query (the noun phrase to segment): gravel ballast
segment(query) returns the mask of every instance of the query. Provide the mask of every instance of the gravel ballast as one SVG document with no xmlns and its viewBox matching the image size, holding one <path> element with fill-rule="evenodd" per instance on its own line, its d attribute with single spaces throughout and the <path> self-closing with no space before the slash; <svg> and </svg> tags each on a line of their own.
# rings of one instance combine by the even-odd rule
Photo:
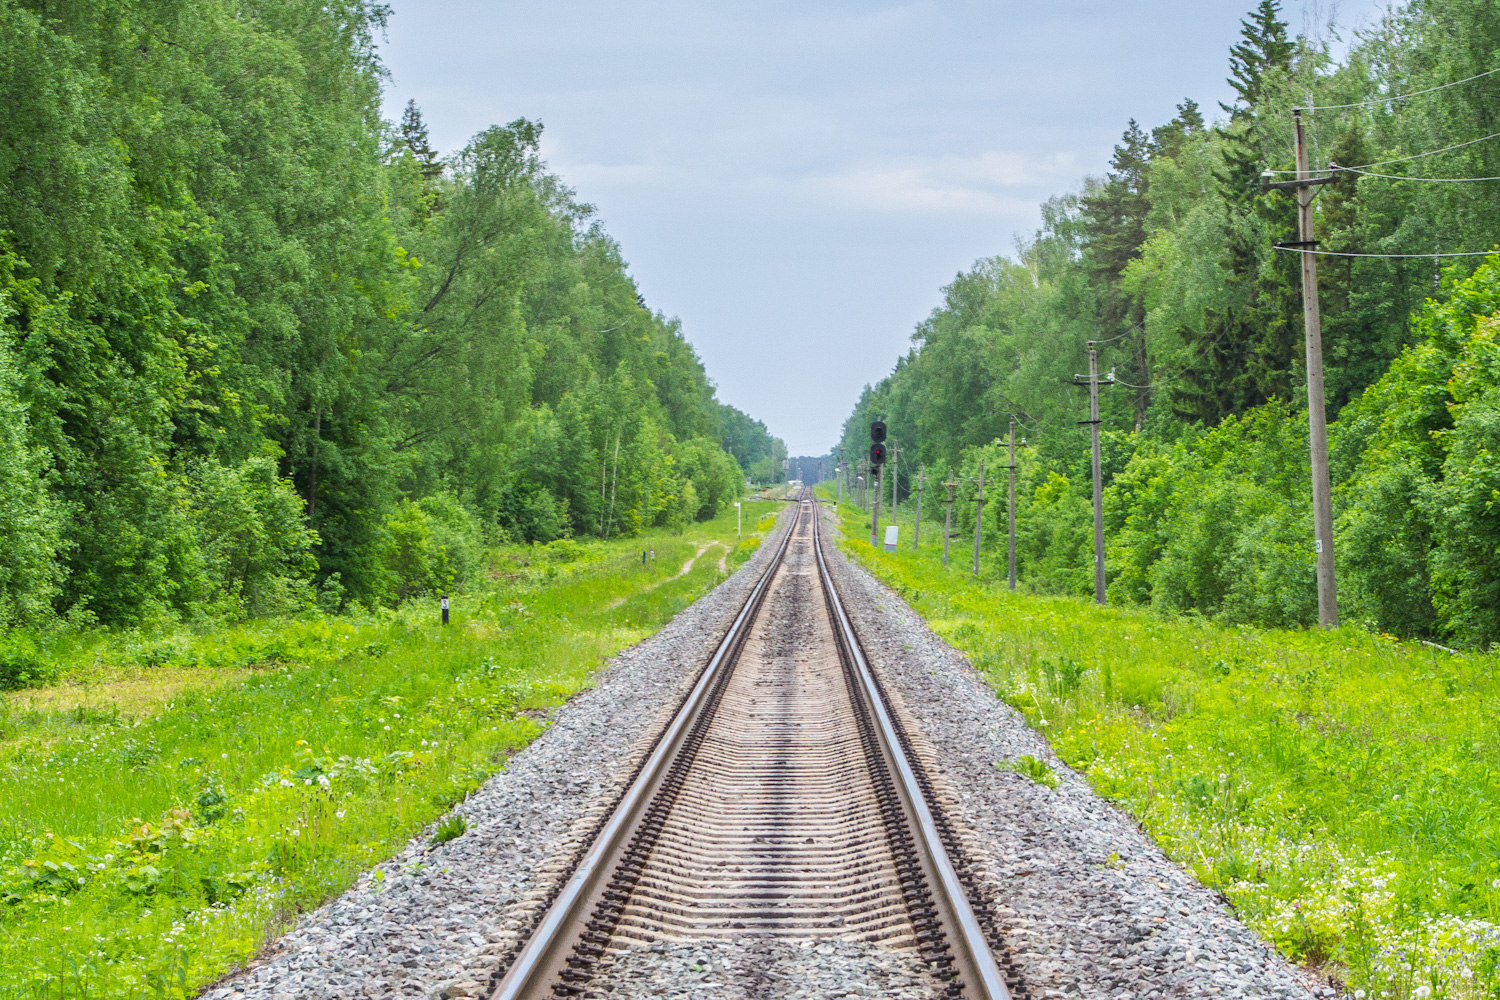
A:
<svg viewBox="0 0 1500 1000">
<path fill-rule="evenodd" d="M 864 646 L 943 796 L 951 799 L 968 853 L 1029 989 L 1036 998 L 1310 997 L 1334 994 L 1279 957 L 1234 917 L 1221 900 L 1161 853 L 1128 816 L 1098 798 L 984 682 L 963 656 L 941 641 L 900 598 L 827 544 L 824 552 Z M 691 685 L 780 540 L 779 529 L 739 572 L 652 637 L 614 658 L 589 688 L 555 712 L 550 728 L 456 810 L 467 818 L 468 833 L 435 849 L 423 836 L 333 902 L 307 915 L 263 957 L 205 993 L 213 999 L 486 997 L 501 967 L 586 838 Z M 614 959 L 613 979 L 589 991 L 600 997 L 826 998 L 932 996 L 931 981 L 910 957 L 863 943 L 747 940 L 643 947 Z M 1049 761 L 1060 778 L 1055 792 L 994 764 L 1028 754 Z"/>
</svg>

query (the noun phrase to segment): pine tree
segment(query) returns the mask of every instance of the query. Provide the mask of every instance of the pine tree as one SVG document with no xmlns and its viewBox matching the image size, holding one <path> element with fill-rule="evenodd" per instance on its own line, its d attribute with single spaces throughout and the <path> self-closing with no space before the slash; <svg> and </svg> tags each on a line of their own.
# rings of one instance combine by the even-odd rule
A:
<svg viewBox="0 0 1500 1000">
<path fill-rule="evenodd" d="M 439 156 L 430 144 L 429 132 L 416 103 L 413 98 L 408 103 L 403 113 L 400 127 L 403 138 L 408 148 L 416 159 L 425 178 L 430 182 L 443 174 L 444 168 Z"/>
<path fill-rule="evenodd" d="M 1146 237 L 1145 218 L 1149 207 L 1147 172 L 1154 149 L 1153 141 L 1132 118 L 1110 161 L 1112 169 L 1098 190 L 1083 200 L 1090 276 L 1100 290 L 1098 324 L 1102 339 L 1123 339 L 1119 348 L 1129 356 L 1140 374 L 1148 375 L 1143 327 L 1144 311 L 1138 299 L 1123 290 L 1120 279 L 1129 263 L 1137 257 Z M 1149 389 L 1137 389 L 1135 415 L 1136 426 L 1140 427 L 1150 400 Z M 1138 379 L 1141 385 L 1149 385 L 1149 376 Z"/>
</svg>

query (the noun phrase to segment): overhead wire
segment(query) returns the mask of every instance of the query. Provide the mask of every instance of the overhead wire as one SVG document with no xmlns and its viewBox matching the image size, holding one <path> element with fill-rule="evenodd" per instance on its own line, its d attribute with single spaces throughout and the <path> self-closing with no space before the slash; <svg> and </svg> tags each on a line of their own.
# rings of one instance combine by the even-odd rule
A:
<svg viewBox="0 0 1500 1000">
<path fill-rule="evenodd" d="M 1407 258 L 1415 259 L 1457 257 L 1488 256 L 1500 253 L 1500 250 L 1461 252 L 1446 252 L 1438 251 L 1423 253 L 1368 253 L 1314 250 L 1305 248 L 1277 245 L 1273 249 L 1281 251 L 1327 256 L 1364 258 L 1386 258 L 1390 259 Z"/>
<path fill-rule="evenodd" d="M 1339 167 L 1337 169 L 1364 172 L 1370 167 L 1385 166 L 1447 152 L 1479 143 L 1500 138 L 1500 132 L 1437 149 L 1395 158 L 1355 166 Z M 1298 172 L 1294 169 L 1274 169 L 1265 172 L 1276 174 L 1294 174 Z"/>
<path fill-rule="evenodd" d="M 1436 177 L 1401 175 L 1396 175 L 1370 171 L 1353 167 L 1341 167 L 1337 170 L 1347 171 L 1361 175 L 1393 180 L 1447 183 L 1474 182 L 1480 182 L 1500 180 L 1500 176 L 1476 177 Z"/>
<path fill-rule="evenodd" d="M 1500 73 L 1499 67 L 1470 77 L 1444 84 L 1400 95 L 1395 95 L 1354 103 L 1335 105 L 1308 105 L 1307 110 L 1311 111 L 1322 110 L 1334 110 L 1364 107 L 1400 101 L 1457 86 Z"/>
</svg>

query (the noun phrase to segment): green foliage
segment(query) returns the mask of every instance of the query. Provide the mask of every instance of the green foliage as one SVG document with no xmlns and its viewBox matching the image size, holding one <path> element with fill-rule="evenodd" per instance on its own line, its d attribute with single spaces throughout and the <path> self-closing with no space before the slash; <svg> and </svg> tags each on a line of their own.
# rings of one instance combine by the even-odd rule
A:
<svg viewBox="0 0 1500 1000">
<path fill-rule="evenodd" d="M 460 589 L 474 582 L 479 573 L 482 550 L 482 528 L 477 518 L 454 498 L 445 494 L 434 494 L 418 501 L 402 500 L 396 504 L 386 521 L 382 564 L 389 577 L 387 600 L 400 602 L 419 595 L 431 595 Z"/>
<path fill-rule="evenodd" d="M 490 539 L 548 540 L 577 533 L 611 536 L 715 514 L 728 499 L 722 446 L 756 460 L 774 444 L 760 424 L 721 404 L 677 322 L 646 310 L 616 245 L 539 158 L 540 124 L 523 119 L 484 130 L 453 158 L 440 157 L 413 102 L 397 126 L 379 120 L 382 72 L 374 46 L 389 9 L 373 0 L 69 1 L 0 3 L 0 416 L 0 628 L 54 619 L 131 624 L 284 613 L 353 599 L 371 605 L 460 582 L 471 569 L 474 529 L 445 498 L 457 497 Z M 677 459 L 687 458 L 698 505 L 685 512 Z"/>
<path fill-rule="evenodd" d="M 1036 784 L 1051 789 L 1056 789 L 1058 783 L 1056 774 L 1046 762 L 1030 755 L 1023 755 L 1004 764 L 997 762 L 996 767 L 1013 771 L 1026 777 Z"/>
<path fill-rule="evenodd" d="M 1345 578 L 1352 610 L 1361 617 L 1404 632 L 1436 632 L 1469 643 L 1492 644 L 1500 635 L 1493 610 L 1500 595 L 1500 526 L 1496 511 L 1500 472 L 1494 463 L 1496 387 L 1500 382 L 1494 347 L 1500 304 L 1500 260 L 1491 258 L 1473 276 L 1454 284 L 1446 301 L 1428 303 L 1415 323 L 1422 339 L 1404 351 L 1384 377 L 1345 410 L 1334 442 L 1348 472 L 1339 492 L 1338 541 L 1352 552 Z"/>
<path fill-rule="evenodd" d="M 463 835 L 467 830 L 467 820 L 462 814 L 453 813 L 446 817 L 438 824 L 428 842 L 435 846 L 447 843 Z"/>
<path fill-rule="evenodd" d="M 41 643 L 36 635 L 24 630 L 12 630 L 0 634 L 0 690 L 10 690 L 44 684 L 55 680 L 58 674 L 57 665 L 44 655 Z"/>
</svg>

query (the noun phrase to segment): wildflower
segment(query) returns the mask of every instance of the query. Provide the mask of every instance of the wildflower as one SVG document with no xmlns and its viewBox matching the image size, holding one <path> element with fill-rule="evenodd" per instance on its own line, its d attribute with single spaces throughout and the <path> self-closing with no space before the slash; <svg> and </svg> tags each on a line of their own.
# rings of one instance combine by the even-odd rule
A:
<svg viewBox="0 0 1500 1000">
<path fill-rule="evenodd" d="M 1424 998 L 1431 996 L 1431 988 L 1425 984 L 1416 988 L 1414 992 L 1415 997 Z"/>
</svg>

